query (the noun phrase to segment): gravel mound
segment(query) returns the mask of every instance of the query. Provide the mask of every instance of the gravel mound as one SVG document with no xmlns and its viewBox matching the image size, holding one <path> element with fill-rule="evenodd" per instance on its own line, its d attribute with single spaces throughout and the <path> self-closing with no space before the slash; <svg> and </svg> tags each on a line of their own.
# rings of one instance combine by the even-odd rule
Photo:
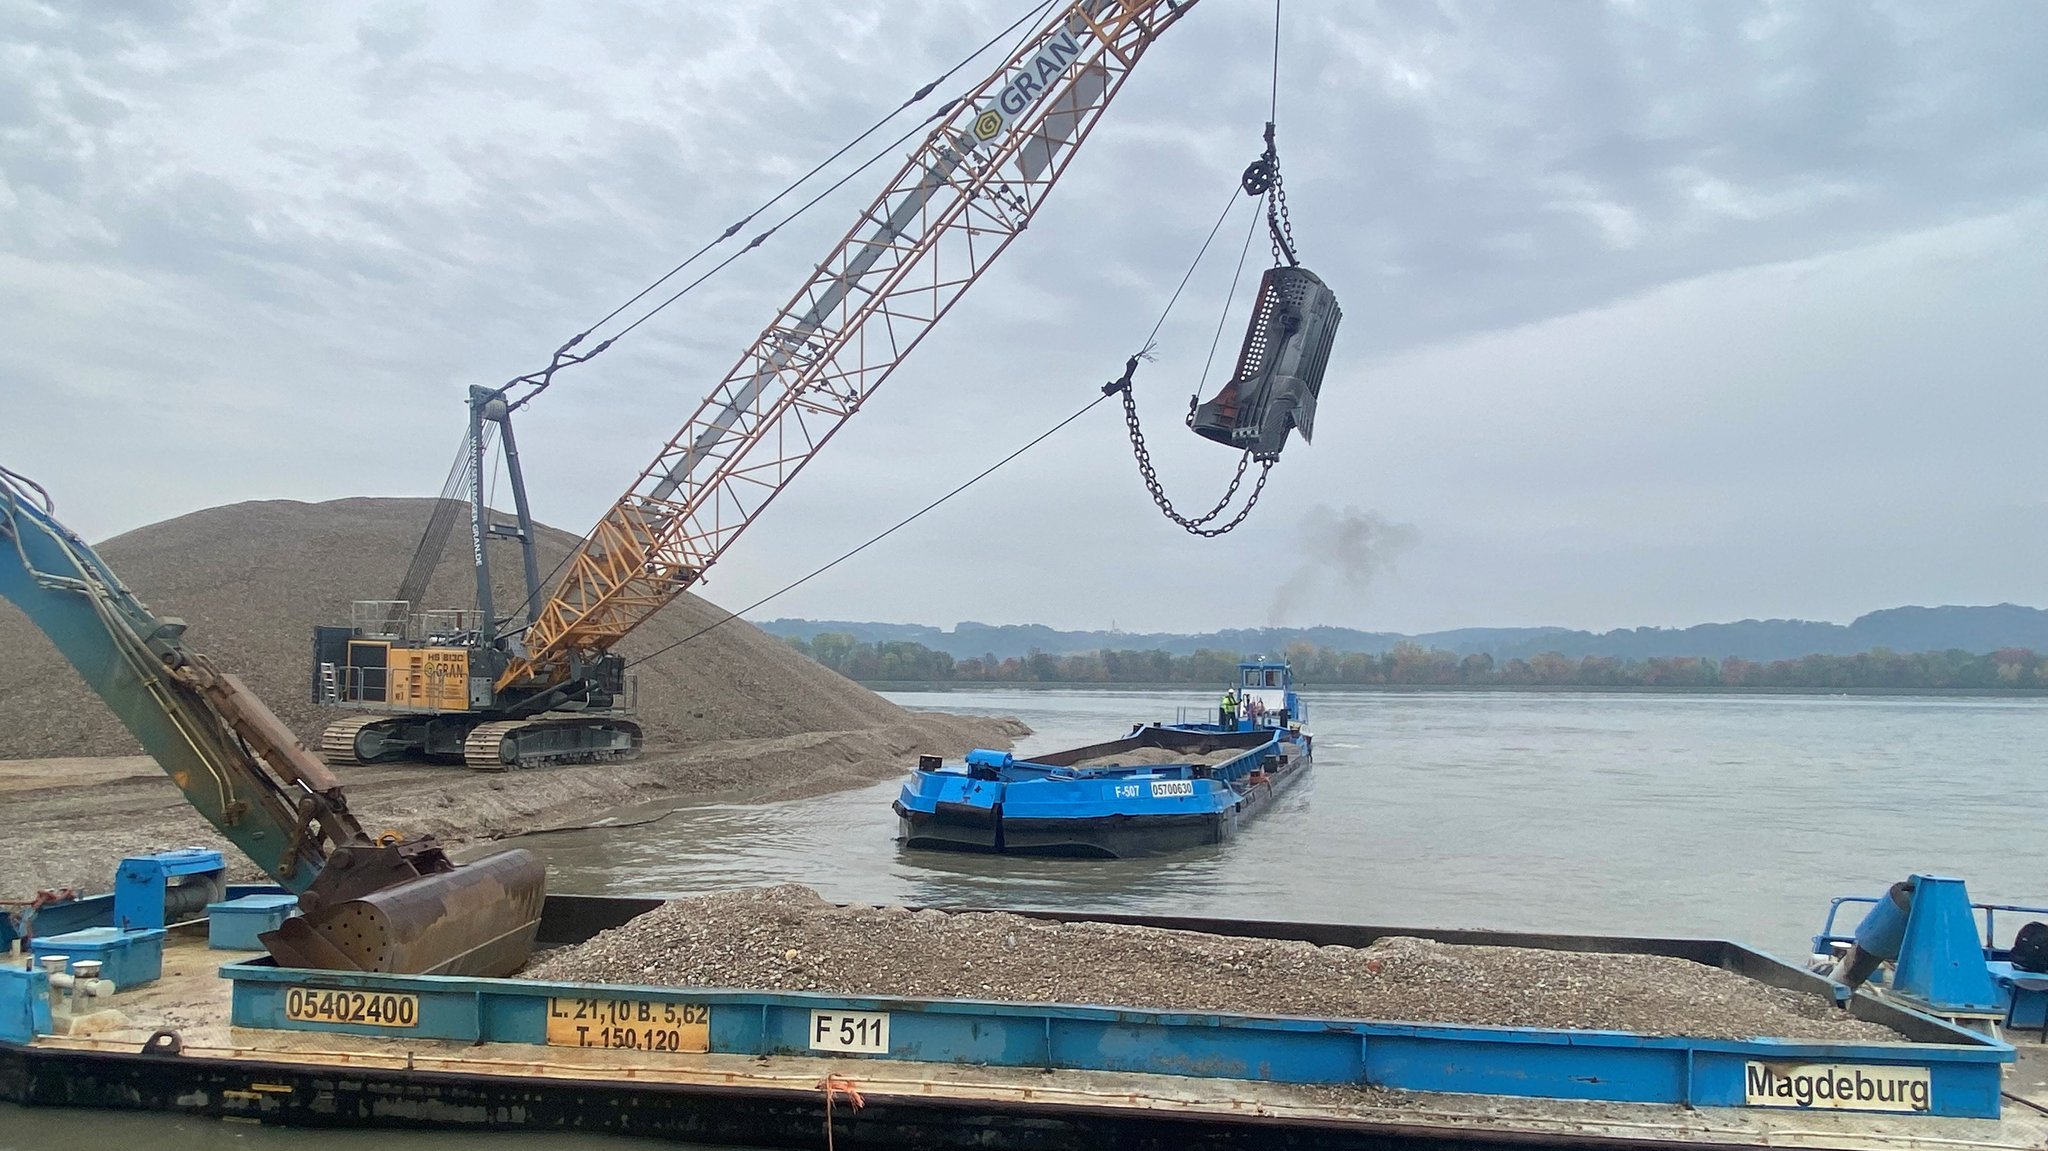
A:
<svg viewBox="0 0 2048 1151">
<path fill-rule="evenodd" d="M 316 503 L 261 501 L 221 506 L 145 527 L 96 545 L 113 570 L 154 610 L 187 620 L 191 644 L 240 676 L 311 745 L 327 722 L 345 715 L 310 703 L 312 627 L 348 623 L 350 601 L 389 597 L 407 567 L 434 500 L 358 498 Z M 652 746 L 716 739 L 775 738 L 822 731 L 848 731 L 906 722 L 910 713 L 815 663 L 749 624 L 736 620 L 638 667 L 640 718 Z M 140 748 L 48 642 L 9 602 L 0 605 L 0 747 L 0 758 L 132 755 Z M 722 609 L 687 594 L 635 632 L 619 649 L 631 658 L 667 646 L 724 616 Z M 425 607 L 470 606 L 474 600 L 465 527 L 459 527 L 431 584 Z M 502 546 L 492 552 L 500 606 L 519 601 L 517 550 Z M 545 526 L 537 533 L 544 576 L 575 544 L 578 538 Z"/>
<path fill-rule="evenodd" d="M 1758 984 L 1728 972 L 1678 959 L 1448 945 L 1416 938 L 1390 937 L 1361 949 L 1096 923 L 1056 924 L 1007 913 L 956 913 L 828 904 L 807 887 L 784 885 L 680 899 L 536 964 L 524 974 L 532 979 L 1077 1004 L 1270 1015 L 1607 1030 L 1722 1039 L 1766 1036 L 1821 1041 L 1900 1041 L 1891 1030 L 1846 1016 L 1819 999 Z"/>
<path fill-rule="evenodd" d="M 1184 764 L 1215 766 L 1243 754 L 1244 748 L 1227 748 L 1205 753 L 1193 754 L 1165 748 L 1144 747 L 1078 761 L 1072 766 L 1082 769 L 1116 767 L 1156 766 Z"/>
</svg>

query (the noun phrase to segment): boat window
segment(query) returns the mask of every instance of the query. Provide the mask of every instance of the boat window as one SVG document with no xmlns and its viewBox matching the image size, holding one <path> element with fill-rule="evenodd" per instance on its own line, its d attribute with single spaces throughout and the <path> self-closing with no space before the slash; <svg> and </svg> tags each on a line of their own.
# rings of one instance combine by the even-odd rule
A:
<svg viewBox="0 0 2048 1151">
<path fill-rule="evenodd" d="M 1279 686 L 1279 671 L 1276 669 L 1270 669 L 1265 672 L 1265 686 L 1272 687 Z"/>
<path fill-rule="evenodd" d="M 1244 673 L 1244 685 L 1248 687 L 1254 687 L 1259 686 L 1259 673 L 1255 670 L 1249 670 Z"/>
</svg>

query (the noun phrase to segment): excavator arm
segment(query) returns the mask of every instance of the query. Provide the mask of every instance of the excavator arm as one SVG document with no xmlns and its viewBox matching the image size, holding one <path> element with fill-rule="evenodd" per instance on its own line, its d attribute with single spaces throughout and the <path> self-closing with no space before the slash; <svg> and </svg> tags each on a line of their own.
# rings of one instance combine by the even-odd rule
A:
<svg viewBox="0 0 2048 1151">
<path fill-rule="evenodd" d="M 509 974 L 525 963 L 543 899 L 544 868 L 532 853 L 514 850 L 458 868 L 430 838 L 398 843 L 372 841 L 350 809 L 339 780 L 247 686 L 183 643 L 184 621 L 154 613 L 127 589 L 89 545 L 55 519 L 46 492 L 17 474 L 0 467 L 0 592 L 44 633 L 178 786 L 189 803 L 228 840 L 298 899 L 303 914 L 263 939 L 280 962 L 291 966 L 456 974 Z"/>
<path fill-rule="evenodd" d="M 1029 224 L 1069 162 L 1156 37 L 1191 8 L 1195 0 L 1074 0 L 1057 6 L 1048 24 L 946 114 L 831 253 L 572 555 L 563 578 L 526 631 L 522 650 L 496 681 L 498 690 L 525 695 L 588 673 L 614 644 L 692 586 L 884 381 L 967 289 Z"/>
</svg>

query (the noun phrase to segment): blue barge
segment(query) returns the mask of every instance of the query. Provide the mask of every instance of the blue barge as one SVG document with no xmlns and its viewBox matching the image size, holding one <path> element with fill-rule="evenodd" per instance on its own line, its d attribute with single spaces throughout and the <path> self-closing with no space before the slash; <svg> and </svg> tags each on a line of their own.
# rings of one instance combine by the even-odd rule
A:
<svg viewBox="0 0 2048 1151">
<path fill-rule="evenodd" d="M 604 1131 L 756 1146 L 837 1147 L 982 1148 L 1183 1147 L 1408 1148 L 1511 1147 L 2039 1148 L 2048 1122 L 2028 1105 L 2002 1108 L 2002 1069 L 2015 1058 L 2011 1045 L 1840 986 L 1751 949 L 1723 941 L 1525 934 L 1169 917 L 1022 913 L 1350 947 L 1395 934 L 1461 944 L 1680 957 L 1830 1003 L 1891 1030 L 1893 1041 L 1719 1040 L 1619 1032 L 1196 1013 L 1087 1006 L 281 969 L 263 955 L 207 950 L 204 938 L 172 934 L 159 982 L 116 993 L 111 1022 L 67 1028 L 40 1011 L 43 972 L 10 972 L 0 985 L 29 994 L 0 1004 L 0 1099 L 33 1105 L 162 1110 L 292 1125 Z M 539 930 L 543 947 L 577 942 L 659 906 L 655 899 L 549 896 Z M 1847 1110 L 1770 1089 L 1773 1083 L 1864 1081 L 1913 1086 L 1870 1108 Z"/>
<path fill-rule="evenodd" d="M 1242 662 L 1230 694 L 1237 707 L 1171 723 L 1138 724 L 1122 738 L 1023 758 L 1004 751 L 975 750 L 955 764 L 924 756 L 892 806 L 899 818 L 899 839 L 907 848 L 1066 857 L 1121 858 L 1168 853 L 1226 841 L 1285 790 L 1306 776 L 1313 763 L 1313 737 L 1305 728 L 1305 710 L 1285 661 L 1256 658 Z"/>
</svg>

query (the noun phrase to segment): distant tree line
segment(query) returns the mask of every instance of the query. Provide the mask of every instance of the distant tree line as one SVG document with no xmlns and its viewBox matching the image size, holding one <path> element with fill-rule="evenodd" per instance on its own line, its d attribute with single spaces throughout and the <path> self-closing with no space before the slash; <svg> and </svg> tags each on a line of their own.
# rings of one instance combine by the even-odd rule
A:
<svg viewBox="0 0 2048 1151">
<path fill-rule="evenodd" d="M 1300 683 L 1396 686 L 1505 686 L 1614 688 L 1836 690 L 1859 689 L 2048 689 L 2048 668 L 2033 650 L 2012 647 L 1978 655 L 1961 650 L 1901 654 L 1881 649 L 1850 655 L 1814 655 L 1765 663 L 1736 658 L 1661 657 L 1640 659 L 1594 656 L 1571 658 L 1553 653 L 1496 662 L 1489 654 L 1466 655 L 1404 643 L 1380 655 L 1293 644 L 1284 651 Z M 1203 649 L 1182 657 L 1161 651 L 1103 651 L 1057 656 L 1036 651 L 1023 657 L 958 659 L 915 642 L 863 642 L 843 633 L 826 633 L 790 644 L 818 662 L 850 678 L 870 682 L 1112 683 L 1195 683 L 1210 685 L 1232 682 L 1240 653 Z"/>
</svg>

